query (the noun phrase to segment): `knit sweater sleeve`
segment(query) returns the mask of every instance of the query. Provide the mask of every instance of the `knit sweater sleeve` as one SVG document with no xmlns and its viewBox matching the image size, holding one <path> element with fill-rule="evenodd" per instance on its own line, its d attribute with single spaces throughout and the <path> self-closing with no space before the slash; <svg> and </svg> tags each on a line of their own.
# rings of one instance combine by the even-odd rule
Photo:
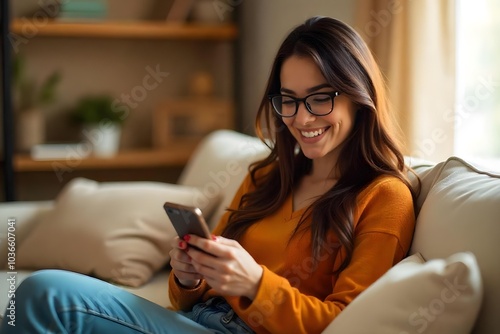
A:
<svg viewBox="0 0 500 334">
<path fill-rule="evenodd" d="M 410 246 L 414 225 L 414 217 L 412 197 L 407 187 L 398 180 L 390 179 L 370 186 L 368 190 L 363 191 L 358 198 L 358 208 L 354 216 L 355 230 L 354 248 L 350 264 L 338 275 L 331 275 L 331 293 L 323 299 L 301 293 L 297 288 L 293 287 L 287 279 L 274 273 L 263 266 L 263 274 L 256 297 L 253 301 L 239 297 L 226 298 L 238 315 L 258 333 L 320 333 L 357 296 L 395 264 L 404 257 Z M 343 257 L 341 250 L 335 268 Z"/>
<path fill-rule="evenodd" d="M 173 309 L 186 311 L 191 309 L 196 303 L 203 301 L 209 296 L 205 293 L 211 288 L 203 279 L 198 286 L 192 289 L 188 289 L 182 286 L 176 278 L 173 269 L 170 273 L 169 280 L 168 291 L 171 304 Z M 233 199 L 229 207 L 236 209 L 238 206 L 242 196 L 246 193 L 251 183 L 251 179 L 248 175 L 240 186 Z M 226 224 L 229 216 L 229 212 L 226 212 L 221 218 L 218 224 L 212 233 L 219 236 Z"/>
</svg>

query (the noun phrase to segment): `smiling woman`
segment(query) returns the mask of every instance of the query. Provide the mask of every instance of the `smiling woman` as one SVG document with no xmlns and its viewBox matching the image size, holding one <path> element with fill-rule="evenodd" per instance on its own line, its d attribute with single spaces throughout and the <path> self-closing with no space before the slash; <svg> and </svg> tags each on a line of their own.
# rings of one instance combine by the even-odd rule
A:
<svg viewBox="0 0 500 334">
<path fill-rule="evenodd" d="M 189 234 L 172 240 L 170 255 L 169 298 L 176 313 L 130 295 L 111 285 L 67 272 L 48 271 L 36 273 L 21 283 L 16 301 L 26 306 L 19 310 L 18 319 L 22 325 L 5 333 L 39 332 L 45 324 L 53 324 L 53 331 L 62 331 L 78 323 L 83 332 L 108 333 L 154 332 L 159 333 L 320 333 L 361 293 L 404 257 L 409 250 L 415 224 L 414 199 L 417 193 L 407 178 L 408 171 L 391 126 L 382 76 L 366 44 L 351 27 L 333 18 L 313 17 L 291 31 L 279 48 L 257 116 L 257 133 L 270 150 L 266 157 L 250 165 L 249 172 L 237 191 L 229 207 L 213 231 L 212 239 Z"/>
</svg>

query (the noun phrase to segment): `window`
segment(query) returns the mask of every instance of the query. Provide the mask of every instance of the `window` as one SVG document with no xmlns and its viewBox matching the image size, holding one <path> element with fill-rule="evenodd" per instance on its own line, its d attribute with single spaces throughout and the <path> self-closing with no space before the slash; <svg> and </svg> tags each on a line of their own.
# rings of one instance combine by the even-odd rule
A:
<svg viewBox="0 0 500 334">
<path fill-rule="evenodd" d="M 456 109 L 454 117 L 455 125 L 455 155 L 469 159 L 489 168 L 500 171 L 500 22 L 500 0 L 457 0 L 457 45 L 456 72 L 457 76 Z"/>
</svg>

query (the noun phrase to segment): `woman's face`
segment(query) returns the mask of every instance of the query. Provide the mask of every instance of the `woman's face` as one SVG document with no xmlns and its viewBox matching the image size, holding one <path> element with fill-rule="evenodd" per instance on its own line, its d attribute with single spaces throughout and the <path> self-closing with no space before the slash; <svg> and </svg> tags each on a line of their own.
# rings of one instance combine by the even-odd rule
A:
<svg viewBox="0 0 500 334">
<path fill-rule="evenodd" d="M 341 146 L 352 131 L 355 117 L 356 109 L 351 100 L 340 92 L 341 94 L 334 98 L 334 108 L 330 114 L 323 116 L 316 116 L 307 111 L 304 102 L 300 103 L 297 113 L 292 117 L 282 117 L 283 121 L 300 146 L 305 156 L 311 159 L 317 159 L 330 156 L 336 162 Z M 313 93 L 335 92 L 336 88 L 330 86 L 317 65 L 310 57 L 291 56 L 283 62 L 280 74 L 281 86 L 281 94 L 289 95 L 298 98 L 302 98 Z"/>
</svg>

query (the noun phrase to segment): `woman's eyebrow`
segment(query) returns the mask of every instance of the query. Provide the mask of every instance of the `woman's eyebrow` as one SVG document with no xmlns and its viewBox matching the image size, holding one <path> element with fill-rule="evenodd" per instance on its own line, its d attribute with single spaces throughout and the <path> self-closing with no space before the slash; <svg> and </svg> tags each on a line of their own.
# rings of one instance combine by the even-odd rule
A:
<svg viewBox="0 0 500 334">
<path fill-rule="evenodd" d="M 331 87 L 328 83 L 324 83 L 307 89 L 306 92 L 308 93 L 312 93 L 323 88 L 328 87 L 330 88 Z M 279 90 L 283 93 L 291 94 L 295 94 L 296 93 L 292 90 L 283 87 Z"/>
</svg>

